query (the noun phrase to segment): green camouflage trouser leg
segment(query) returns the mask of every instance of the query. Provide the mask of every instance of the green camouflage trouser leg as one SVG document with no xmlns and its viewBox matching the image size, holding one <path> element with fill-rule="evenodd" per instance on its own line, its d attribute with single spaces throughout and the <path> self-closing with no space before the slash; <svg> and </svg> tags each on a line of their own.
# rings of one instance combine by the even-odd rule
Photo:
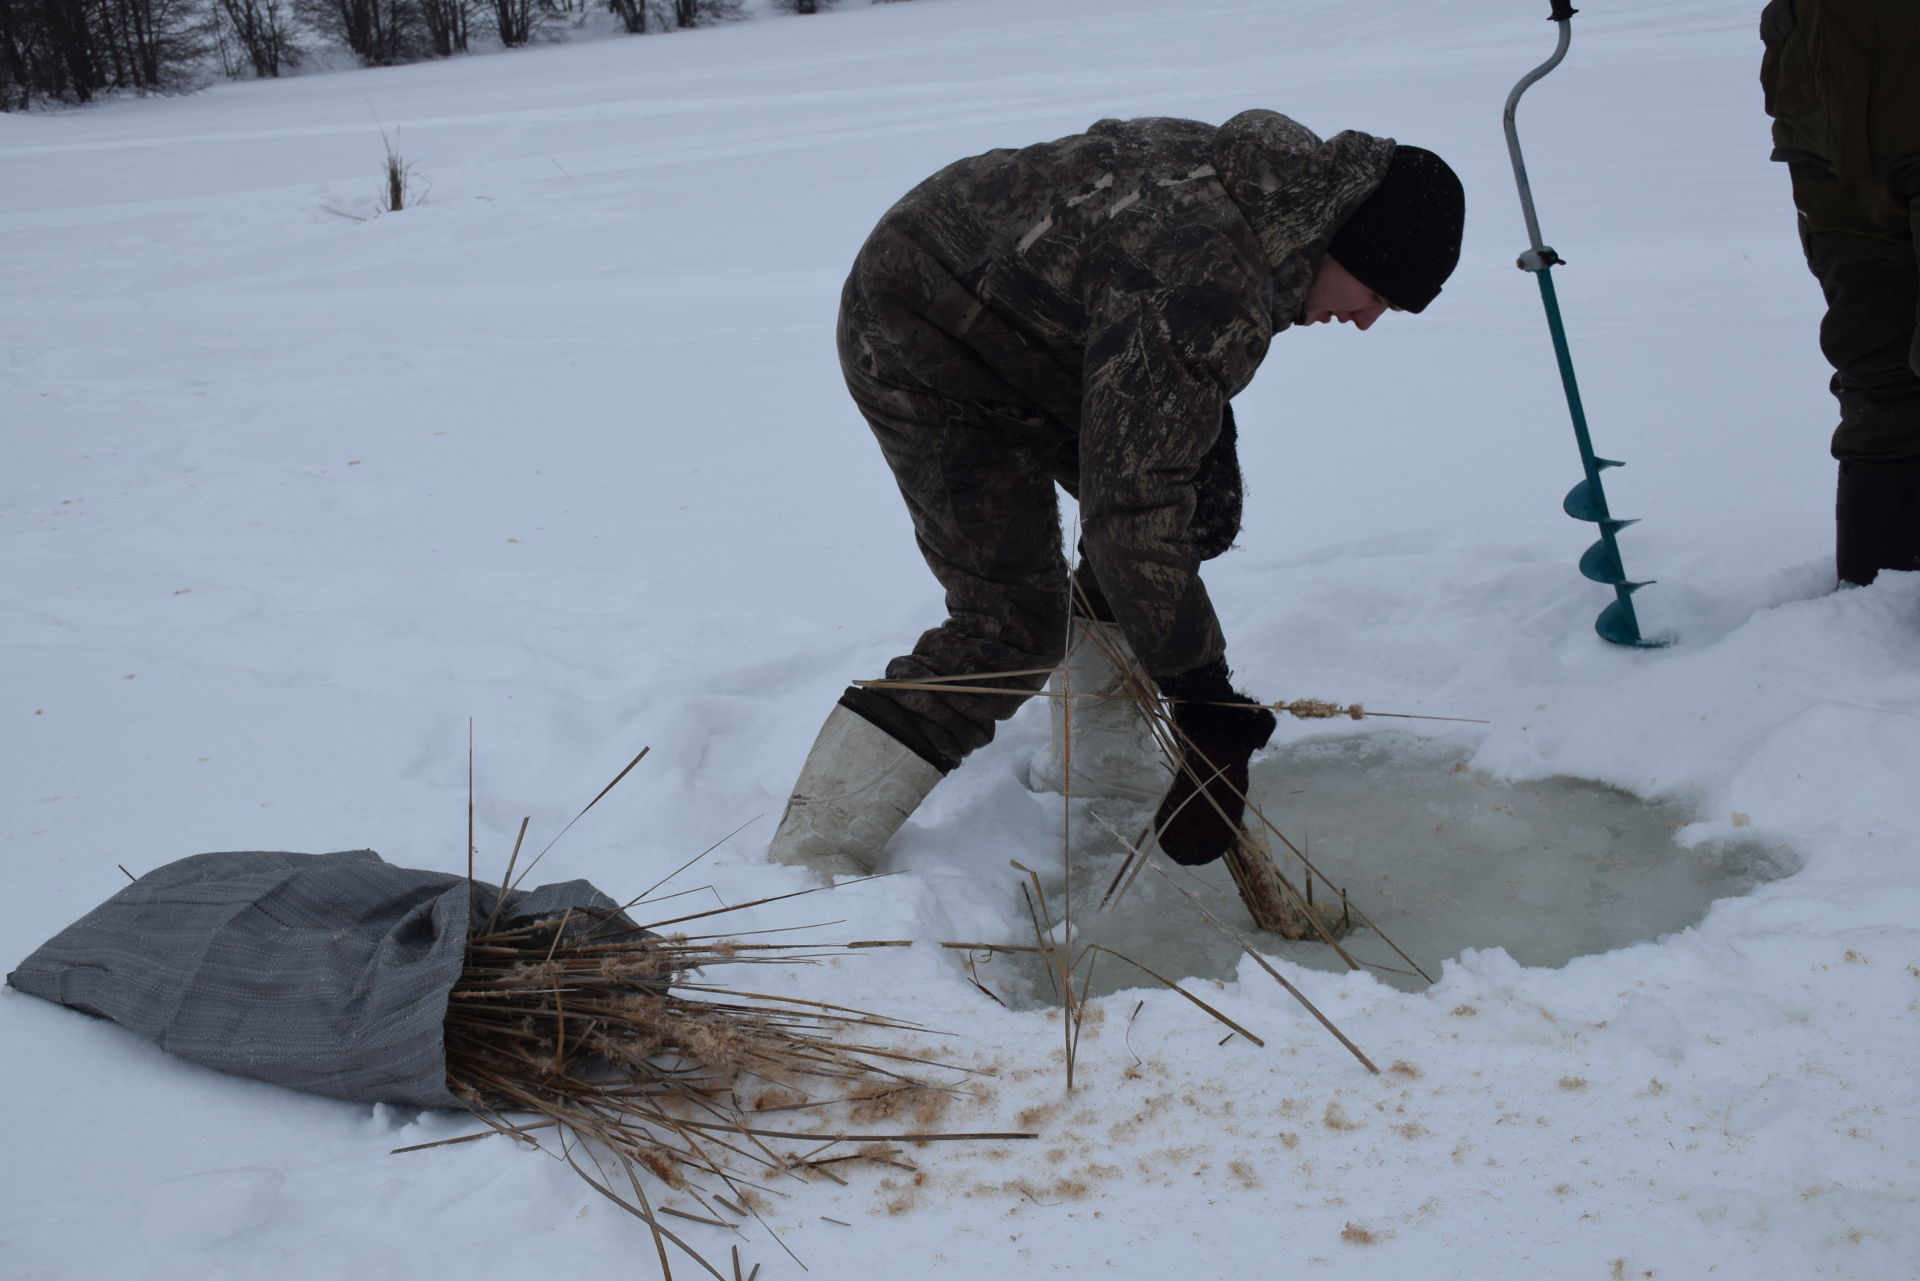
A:
<svg viewBox="0 0 1920 1281">
<path fill-rule="evenodd" d="M 1069 573 L 1063 550 L 1056 481 L 1072 482 L 1070 451 L 1048 427 L 1012 405 L 997 407 L 951 400 L 895 371 L 870 370 L 844 360 L 849 389 L 883 451 L 909 510 L 919 548 L 946 595 L 947 620 L 922 634 L 911 652 L 893 659 L 885 670 L 887 679 L 909 681 L 966 676 L 957 683 L 1009 689 L 1014 696 L 887 689 L 886 696 L 913 714 L 913 725 L 938 755 L 953 763 L 990 741 L 997 722 L 1012 715 L 1061 660 L 1068 637 Z M 855 304 L 840 317 L 843 351 L 879 320 Z M 1037 672 L 1017 677 L 993 677 L 994 672 Z"/>
<path fill-rule="evenodd" d="M 861 409 L 879 442 L 911 515 L 919 548 L 945 593 L 948 618 L 919 637 L 911 653 L 892 659 L 884 674 L 891 680 L 968 677 L 957 683 L 1030 692 L 1044 685 L 1047 673 L 993 679 L 994 673 L 1046 670 L 1060 663 L 1068 635 L 1068 581 L 1053 475 L 1048 463 L 978 420 L 978 411 L 893 387 L 878 395 L 860 395 Z M 887 695 L 930 724 L 926 733 L 937 753 L 955 762 L 992 739 L 995 723 L 1012 715 L 1025 699 L 985 694 L 890 690 Z"/>
</svg>

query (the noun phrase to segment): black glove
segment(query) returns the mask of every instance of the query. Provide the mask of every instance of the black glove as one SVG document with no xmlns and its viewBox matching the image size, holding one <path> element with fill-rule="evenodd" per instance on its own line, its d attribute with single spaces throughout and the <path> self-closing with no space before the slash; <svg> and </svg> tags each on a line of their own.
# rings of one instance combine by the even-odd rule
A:
<svg viewBox="0 0 1920 1281">
<path fill-rule="evenodd" d="M 1154 820 L 1161 849 L 1178 864 L 1191 865 L 1207 864 L 1225 855 L 1239 835 L 1251 754 L 1267 743 L 1277 724 L 1273 712 L 1232 688 L 1224 659 L 1198 669 L 1158 681 L 1162 693 L 1174 701 L 1171 718 L 1183 735 L 1179 768 Z"/>
</svg>

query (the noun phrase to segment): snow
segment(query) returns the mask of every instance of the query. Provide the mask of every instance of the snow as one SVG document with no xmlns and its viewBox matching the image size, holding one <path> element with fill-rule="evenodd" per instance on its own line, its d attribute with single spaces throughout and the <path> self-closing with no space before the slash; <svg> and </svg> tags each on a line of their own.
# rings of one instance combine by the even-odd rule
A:
<svg viewBox="0 0 1920 1281">
<path fill-rule="evenodd" d="M 1289 723 L 1263 763 L 1384 752 L 1420 788 L 1459 762 L 1485 787 L 1623 788 L 1678 821 L 1676 857 L 1742 842 L 1777 864 L 1686 926 L 1552 966 L 1519 962 L 1467 929 L 1424 988 L 1275 962 L 1384 1071 L 1371 1076 L 1251 960 L 1194 990 L 1266 1042 L 1256 1047 L 1165 989 L 1101 998 L 1066 1091 L 1060 1013 L 991 1003 L 942 941 L 1018 941 L 1027 928 L 1013 860 L 1060 875 L 1061 802 L 1024 786 L 1047 719 L 1036 706 L 939 788 L 888 853 L 889 877 L 738 914 L 739 929 L 828 923 L 802 937 L 916 940 L 791 974 L 787 991 L 913 1017 L 948 1033 L 942 1051 L 986 1071 L 939 1124 L 1041 1137 L 918 1151 L 924 1184 L 882 1170 L 786 1189 L 763 1231 L 686 1230 L 717 1261 L 735 1244 L 769 1276 L 1059 1277 L 1896 1278 L 1919 1276 L 1920 796 L 1920 575 L 1832 592 L 1828 392 L 1783 174 L 1767 162 L 1753 5 L 1733 0 L 1619 0 L 1581 13 L 1570 58 L 1523 99 L 1519 122 L 1585 398 L 1616 513 L 1645 518 L 1621 538 L 1658 651 L 1609 648 L 1590 629 L 1608 594 L 1573 571 L 1591 532 L 1558 512 L 1578 469 L 1513 192 L 1498 115 L 1511 85 L 1553 48 L 1538 1 L 920 0 L 645 39 L 609 40 L 0 119 L 0 555 L 0 841 L 14 904 L 0 922 L 6 966 L 140 871 L 204 849 L 376 849 L 395 863 L 463 871 L 469 721 L 475 729 L 482 867 L 500 867 L 523 815 L 543 845 L 644 745 L 650 756 L 556 845 L 538 873 L 633 895 L 743 825 L 678 885 L 732 903 L 806 886 L 761 851 L 813 732 L 848 678 L 872 675 L 940 611 L 885 469 L 837 380 L 831 325 L 841 273 L 876 216 L 910 184 L 955 156 L 1070 133 L 1107 114 L 1224 117 L 1253 104 L 1431 146 L 1463 173 L 1471 203 L 1463 266 L 1429 314 L 1284 335 L 1238 407 L 1252 497 L 1242 546 L 1209 574 L 1241 677 L 1261 695 L 1486 721 Z M 350 1106 L 205 1071 L 74 1012 L 6 991 L 0 1273 L 17 1278 L 300 1278 L 653 1273 L 646 1233 L 557 1163 L 492 1140 L 391 1157 L 389 1149 L 469 1131 L 462 1117 Z M 414 209 L 373 218 L 384 129 L 429 193 Z M 1387 785 L 1361 802 L 1372 825 L 1405 811 L 1404 859 L 1422 812 Z"/>
</svg>

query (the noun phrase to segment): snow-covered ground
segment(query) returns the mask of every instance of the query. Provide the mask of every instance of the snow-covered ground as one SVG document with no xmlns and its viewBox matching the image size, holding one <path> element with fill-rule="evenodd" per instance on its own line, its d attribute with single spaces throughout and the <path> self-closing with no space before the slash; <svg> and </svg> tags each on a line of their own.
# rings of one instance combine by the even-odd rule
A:
<svg viewBox="0 0 1920 1281">
<path fill-rule="evenodd" d="M 793 974 L 784 990 L 910 1016 L 951 1033 L 943 1052 L 990 1071 L 939 1122 L 949 1130 L 1034 1129 L 1037 1141 L 926 1149 L 922 1182 L 881 1170 L 787 1190 L 768 1215 L 782 1239 L 681 1225 L 717 1261 L 735 1244 L 768 1276 L 1219 1278 L 1299 1272 L 1353 1278 L 1908 1278 L 1919 1275 L 1920 576 L 1831 593 L 1831 409 L 1782 171 L 1769 164 L 1747 0 L 1617 0 L 1580 14 L 1572 56 L 1523 100 L 1519 119 L 1581 379 L 1616 512 L 1645 518 L 1621 540 L 1648 628 L 1679 638 L 1659 652 L 1609 648 L 1590 629 L 1608 594 L 1573 571 L 1591 531 L 1558 511 L 1578 471 L 1511 183 L 1498 117 L 1509 87 L 1553 48 L 1541 0 L 919 0 L 663 37 L 597 42 L 0 119 L 0 842 L 11 900 L 0 926 L 4 967 L 144 869 L 204 849 L 376 849 L 397 864 L 464 869 L 468 720 L 476 727 L 482 859 L 501 865 L 522 815 L 544 844 L 642 745 L 650 757 L 555 848 L 535 879 L 586 878 L 626 896 L 756 818 L 678 884 L 733 903 L 807 883 L 761 854 L 799 760 L 845 680 L 873 674 L 940 611 L 884 466 L 837 380 L 831 326 L 841 273 L 875 216 L 917 179 L 957 155 L 1070 133 L 1107 114 L 1224 117 L 1253 104 L 1431 146 L 1463 173 L 1471 208 L 1462 268 L 1429 314 L 1283 335 L 1239 408 L 1252 498 L 1241 548 L 1209 573 L 1240 675 L 1257 694 L 1480 719 L 1284 727 L 1263 774 L 1284 831 L 1284 762 L 1322 737 L 1364 735 L 1424 789 L 1459 762 L 1463 787 L 1584 779 L 1629 791 L 1680 817 L 1675 858 L 1737 839 L 1787 871 L 1665 937 L 1531 969 L 1495 945 L 1418 958 L 1439 980 L 1424 991 L 1283 963 L 1284 972 L 1385 1070 L 1370 1076 L 1251 961 L 1204 997 L 1266 1041 L 1259 1049 L 1164 989 L 1105 997 L 1086 1029 L 1068 1094 L 1057 1011 L 1008 1012 L 976 991 L 950 941 L 1018 941 L 1027 928 L 1012 859 L 1060 875 L 1061 802 L 1024 786 L 1046 722 L 1037 706 L 942 786 L 889 852 L 890 877 L 741 914 L 739 929 L 836 921 L 805 937 L 917 940 Z M 355 1278 L 651 1274 L 646 1233 L 557 1163 L 492 1140 L 395 1157 L 388 1149 L 467 1131 L 465 1119 L 345 1105 L 193 1068 L 109 1026 L 8 990 L 0 1000 L 8 1084 L 0 1110 L 0 1275 L 24 1278 Z M 1431 819 L 1390 782 L 1353 803 L 1375 825 L 1403 816 L 1352 888 L 1421 856 Z M 386 130 L 429 195 L 404 214 L 370 215 Z M 1463 857 L 1454 888 L 1463 910 L 1498 897 Z"/>
</svg>

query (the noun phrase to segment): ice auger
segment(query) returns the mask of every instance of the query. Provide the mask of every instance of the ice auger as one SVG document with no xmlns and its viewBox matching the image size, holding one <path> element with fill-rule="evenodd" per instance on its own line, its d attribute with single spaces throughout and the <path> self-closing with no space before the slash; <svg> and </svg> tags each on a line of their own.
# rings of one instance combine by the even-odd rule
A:
<svg viewBox="0 0 1920 1281">
<path fill-rule="evenodd" d="M 1616 519 L 1609 510 L 1600 473 L 1623 463 L 1597 456 L 1593 449 L 1551 276 L 1551 268 L 1564 262 L 1542 239 L 1515 126 L 1515 110 L 1524 91 L 1556 67 L 1567 54 L 1571 37 L 1570 18 L 1577 12 L 1568 0 L 1551 0 L 1550 20 L 1559 25 L 1558 46 L 1551 57 L 1520 80 L 1507 99 L 1504 114 L 1505 133 L 1531 247 L 1517 259 L 1518 268 L 1535 274 L 1540 290 L 1585 476 L 1568 493 L 1562 505 L 1569 517 L 1598 524 L 1600 537 L 1580 558 L 1579 570 L 1587 578 L 1613 587 L 1617 598 L 1598 615 L 1594 630 L 1607 641 L 1625 646 L 1656 647 L 1665 642 L 1643 639 L 1631 596 L 1648 583 L 1627 580 L 1616 539 L 1617 532 L 1636 521 Z"/>
</svg>

